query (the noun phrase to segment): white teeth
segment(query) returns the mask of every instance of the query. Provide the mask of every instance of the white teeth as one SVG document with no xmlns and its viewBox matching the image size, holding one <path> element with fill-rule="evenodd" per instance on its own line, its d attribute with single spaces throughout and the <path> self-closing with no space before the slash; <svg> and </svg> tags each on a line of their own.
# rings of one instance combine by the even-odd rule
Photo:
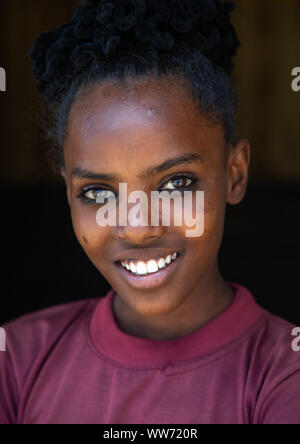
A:
<svg viewBox="0 0 300 444">
<path fill-rule="evenodd" d="M 147 267 L 145 263 L 141 261 L 139 262 L 138 263 L 136 269 L 137 274 L 144 275 L 142 274 L 147 274 Z"/>
<path fill-rule="evenodd" d="M 171 263 L 171 255 L 167 256 L 167 257 L 165 261 L 168 265 L 169 264 Z"/>
<path fill-rule="evenodd" d="M 148 273 L 153 273 L 158 271 L 158 266 L 156 262 L 154 261 L 156 260 L 150 260 L 147 264 L 147 269 Z"/>
<path fill-rule="evenodd" d="M 161 268 L 165 267 L 165 260 L 162 258 L 160 258 L 158 262 L 158 267 Z"/>
<path fill-rule="evenodd" d="M 134 263 L 131 263 L 130 265 L 130 269 L 132 273 L 136 273 L 137 269 Z"/>
<path fill-rule="evenodd" d="M 178 257 L 178 253 L 174 253 L 173 255 L 169 255 L 165 258 L 161 257 L 158 261 L 153 259 L 148 261 L 147 263 L 141 260 L 137 262 L 133 260 L 121 261 L 121 265 L 129 271 L 137 275 L 145 275 L 157 272 L 159 269 L 163 269 Z"/>
</svg>

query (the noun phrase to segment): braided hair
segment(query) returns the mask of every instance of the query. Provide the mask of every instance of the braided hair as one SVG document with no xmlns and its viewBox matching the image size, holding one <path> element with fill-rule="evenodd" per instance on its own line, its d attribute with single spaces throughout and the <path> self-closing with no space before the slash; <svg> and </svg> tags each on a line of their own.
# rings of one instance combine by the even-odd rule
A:
<svg viewBox="0 0 300 444">
<path fill-rule="evenodd" d="M 109 80 L 116 80 L 121 83 L 128 77 L 135 78 L 157 74 L 181 77 L 205 114 L 223 124 L 226 143 L 234 143 L 236 136 L 236 96 L 230 76 L 234 66 L 232 60 L 240 43 L 230 20 L 230 14 L 234 7 L 234 3 L 217 0 L 84 0 L 82 4 L 76 8 L 70 21 L 58 28 L 41 34 L 37 38 L 29 55 L 33 63 L 33 72 L 37 82 L 39 91 L 48 104 L 53 116 L 50 135 L 56 146 L 62 151 L 69 111 L 77 93 L 97 83 Z"/>
</svg>

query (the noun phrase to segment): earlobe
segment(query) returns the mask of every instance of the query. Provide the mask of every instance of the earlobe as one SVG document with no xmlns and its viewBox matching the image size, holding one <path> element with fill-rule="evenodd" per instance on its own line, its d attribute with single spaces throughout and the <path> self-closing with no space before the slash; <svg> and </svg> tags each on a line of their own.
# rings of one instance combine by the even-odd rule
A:
<svg viewBox="0 0 300 444">
<path fill-rule="evenodd" d="M 234 205 L 239 204 L 243 199 L 245 195 L 247 187 L 248 181 L 248 173 L 250 161 L 250 146 L 249 141 L 245 139 L 241 139 L 235 146 L 231 148 L 228 159 L 228 178 L 227 199 L 227 203 Z"/>
</svg>

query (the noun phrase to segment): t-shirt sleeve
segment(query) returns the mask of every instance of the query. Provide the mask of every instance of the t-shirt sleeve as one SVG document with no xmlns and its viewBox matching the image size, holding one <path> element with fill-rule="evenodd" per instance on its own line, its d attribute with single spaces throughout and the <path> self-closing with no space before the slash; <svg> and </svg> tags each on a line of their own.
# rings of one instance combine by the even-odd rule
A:
<svg viewBox="0 0 300 444">
<path fill-rule="evenodd" d="M 291 374 L 272 390 L 264 401 L 264 402 L 260 410 L 260 415 L 259 423 L 262 424 L 300 424 L 300 368 Z M 300 353 L 299 355 L 299 361 L 300 359 Z"/>
<path fill-rule="evenodd" d="M 11 358 L 8 350 L 0 352 L 0 424 L 15 424 L 17 421 L 17 416 L 18 394 L 17 385 L 14 374 Z"/>
</svg>

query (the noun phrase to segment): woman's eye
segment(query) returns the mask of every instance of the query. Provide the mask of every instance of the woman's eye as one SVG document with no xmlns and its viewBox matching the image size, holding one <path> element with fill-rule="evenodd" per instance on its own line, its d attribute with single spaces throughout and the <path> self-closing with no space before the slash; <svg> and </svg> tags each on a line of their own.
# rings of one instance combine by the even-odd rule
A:
<svg viewBox="0 0 300 444">
<path fill-rule="evenodd" d="M 179 177 L 170 180 L 164 185 L 162 187 L 163 190 L 176 190 L 184 188 L 186 188 L 191 185 L 193 181 L 190 178 L 186 177 Z"/>
<path fill-rule="evenodd" d="M 90 201 L 94 201 L 96 203 L 98 199 L 101 199 L 101 204 L 103 201 L 103 199 L 108 199 L 115 198 L 115 194 L 111 191 L 110 190 L 106 190 L 95 188 L 93 189 L 88 190 L 84 192 L 83 193 L 83 197 L 88 200 Z"/>
</svg>

